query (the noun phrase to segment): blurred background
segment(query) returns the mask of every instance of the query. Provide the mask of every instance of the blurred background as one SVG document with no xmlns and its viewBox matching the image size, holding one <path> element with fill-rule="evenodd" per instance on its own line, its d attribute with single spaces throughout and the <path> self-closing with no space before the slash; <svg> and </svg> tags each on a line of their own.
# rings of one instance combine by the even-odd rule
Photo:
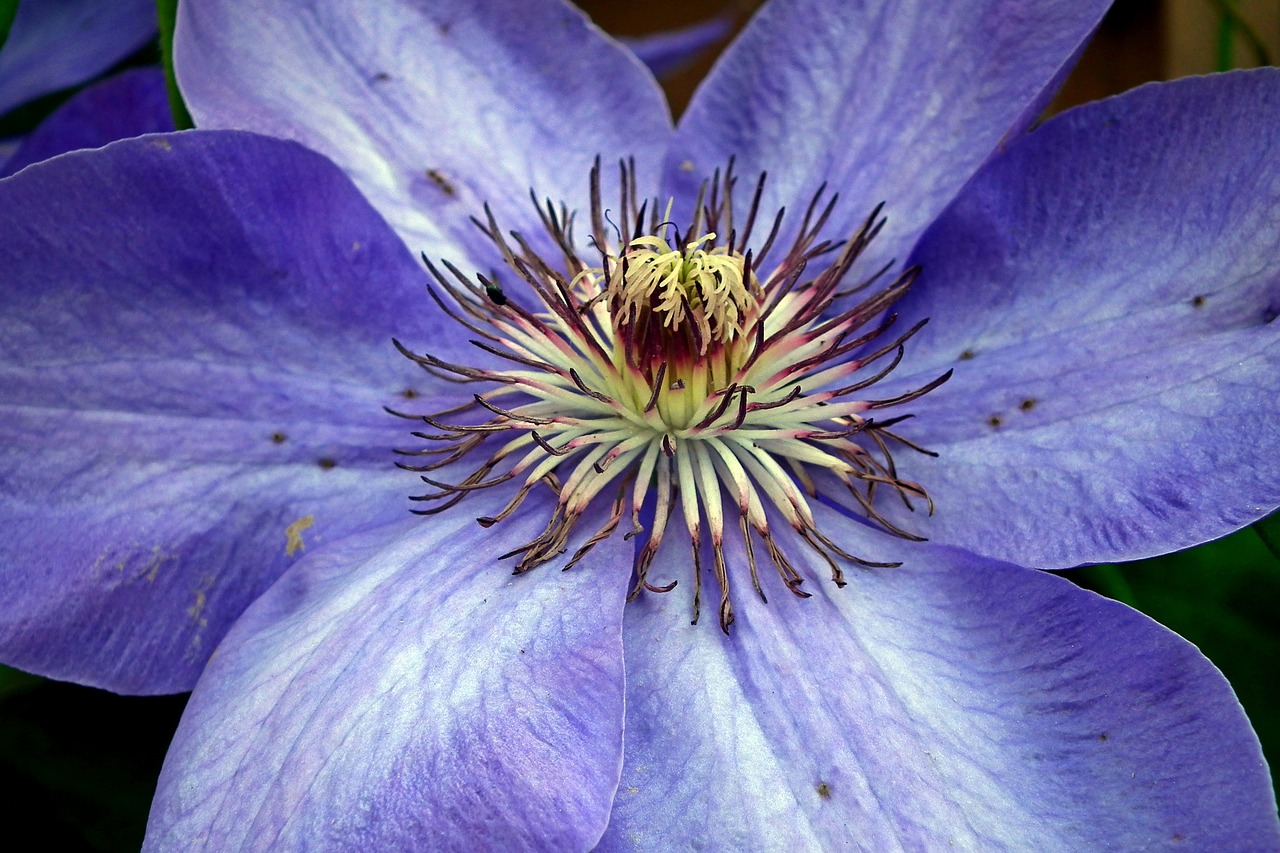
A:
<svg viewBox="0 0 1280 853">
<path fill-rule="evenodd" d="M 10 792 L 3 809 L 12 828 L 18 820 L 39 821 L 43 847 L 71 850 L 124 851 L 139 848 L 156 777 L 186 697 L 121 697 L 91 689 L 52 682 L 0 667 L 0 780 Z M 1198 645 L 1231 681 L 1261 738 L 1275 777 L 1280 761 L 1280 627 L 1280 520 L 1268 520 L 1222 540 L 1183 553 L 1122 566 L 1097 566 L 1061 573 L 1075 582 L 1136 607 Z M 1118 0 L 1050 112 L 1114 94 L 1149 81 L 1273 63 L 1280 54 L 1280 0 Z M 636 39 L 724 15 L 739 28 L 758 3 L 741 0 L 584 0 L 580 4 L 607 32 Z M 663 81 L 677 116 L 727 40 L 727 35 Z M 75 88 L 39 98 L 0 117 L 0 138 L 22 136 L 74 92 Z M 111 70 L 160 62 L 160 48 L 151 43 Z"/>
</svg>

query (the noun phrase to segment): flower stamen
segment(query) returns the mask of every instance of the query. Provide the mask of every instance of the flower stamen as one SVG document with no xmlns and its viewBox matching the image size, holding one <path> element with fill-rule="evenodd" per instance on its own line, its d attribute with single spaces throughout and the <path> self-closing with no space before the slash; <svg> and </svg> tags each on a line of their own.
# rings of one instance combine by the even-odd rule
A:
<svg viewBox="0 0 1280 853">
<path fill-rule="evenodd" d="M 522 574 L 567 552 L 577 524 L 600 495 L 613 491 L 607 519 L 565 562 L 567 571 L 616 531 L 630 504 L 631 536 L 648 534 L 636 553 L 630 597 L 673 590 L 678 582 L 653 583 L 649 576 L 677 505 L 689 538 L 693 567 L 693 622 L 699 621 L 704 564 L 719 590 L 718 622 L 726 633 L 734 619 L 731 590 L 735 565 L 726 557 L 725 504 L 735 506 L 751 585 L 765 601 L 755 546 L 758 539 L 785 588 L 802 598 L 804 578 L 783 551 L 769 518 L 781 519 L 825 563 L 836 586 L 846 585 L 843 563 L 871 569 L 896 566 L 850 555 L 817 528 L 808 500 L 836 501 L 819 491 L 818 473 L 839 485 L 853 498 L 841 511 L 860 514 L 890 534 L 920 540 L 877 511 L 877 492 L 888 488 L 912 511 L 917 500 L 934 510 L 924 487 L 899 477 L 890 444 L 933 455 L 889 428 L 910 416 L 876 421 L 870 412 L 911 402 L 948 379 L 949 372 L 919 388 L 878 401 L 855 397 L 895 371 L 922 322 L 876 347 L 895 321 L 890 310 L 919 272 L 910 268 L 880 288 L 890 266 L 847 288 L 839 289 L 858 258 L 886 222 L 878 206 L 849 239 L 834 242 L 820 238 L 839 198 L 821 187 L 806 207 L 795 240 L 766 277 L 759 276 L 781 233 L 782 210 L 758 250 L 747 248 L 760 212 L 765 176 L 758 180 L 740 233 L 735 227 L 733 163 L 702 186 L 688 229 L 679 231 L 656 201 L 638 202 L 634 164 L 620 163 L 618 226 L 602 205 L 599 160 L 590 174 L 592 265 L 579 254 L 569 209 L 532 198 L 543 228 L 559 258 L 545 260 L 519 232 L 503 233 L 488 205 L 475 223 L 538 304 L 532 311 L 493 275 L 468 277 L 448 261 L 427 264 L 430 297 L 447 315 L 477 337 L 470 342 L 502 366 L 485 368 L 458 365 L 395 345 L 428 373 L 455 383 L 489 383 L 491 388 L 444 412 L 409 416 L 433 429 L 412 434 L 439 446 L 398 452 L 424 461 L 399 464 L 433 489 L 411 500 L 432 505 L 414 512 L 439 513 L 473 493 L 513 482 L 516 491 L 500 511 L 477 521 L 489 528 L 516 513 L 536 487 L 547 486 L 556 502 L 541 534 L 501 558 L 518 558 L 513 572 Z M 454 483 L 428 476 L 479 455 L 481 461 Z M 832 313 L 839 300 L 865 292 L 860 302 Z"/>
</svg>

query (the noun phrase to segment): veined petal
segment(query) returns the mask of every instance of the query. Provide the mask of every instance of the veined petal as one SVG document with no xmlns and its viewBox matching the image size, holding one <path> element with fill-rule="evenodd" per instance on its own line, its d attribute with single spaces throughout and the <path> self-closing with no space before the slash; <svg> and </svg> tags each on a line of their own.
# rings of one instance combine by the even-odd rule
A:
<svg viewBox="0 0 1280 853">
<path fill-rule="evenodd" d="M 732 635 L 686 624 L 678 597 L 647 595 L 626 612 L 627 713 L 624 770 L 603 851 L 690 848 L 710 850 L 1040 850 L 1153 849 L 1182 844 L 1188 849 L 1271 849 L 1280 843 L 1280 831 L 1259 746 L 1226 681 L 1194 647 L 1136 612 L 1051 576 L 989 561 L 955 550 L 895 542 L 818 506 L 819 524 L 851 550 L 906 560 L 901 568 L 855 572 L 842 590 L 823 580 L 804 584 L 812 599 L 798 600 L 775 583 L 766 585 L 767 605 L 752 593 L 739 595 Z M 821 577 L 821 561 L 810 560 L 800 573 Z M 735 542 L 733 560 L 746 559 Z"/>
<path fill-rule="evenodd" d="M 526 192 L 586 209 L 588 171 L 594 158 L 636 157 L 643 186 L 654 186 L 671 125 L 664 98 L 650 74 L 634 55 L 603 35 L 579 11 L 561 0 L 396 0 L 374 4 L 193 0 L 180 7 L 175 45 L 175 63 L 182 89 L 198 127 L 247 129 L 302 142 L 340 164 L 413 249 L 460 261 L 459 246 L 481 245 L 470 219 L 489 201 L 504 224 L 537 223 Z"/>
<path fill-rule="evenodd" d="M 892 258 L 903 260 L 920 234 L 1019 122 L 1028 105 L 1040 98 L 1099 22 L 1110 0 L 1044 0 L 1015 4 L 997 0 L 941 4 L 927 0 L 890 0 L 874 3 L 839 0 L 775 0 L 764 7 L 717 64 L 682 117 L 668 162 L 668 179 L 678 195 L 693 197 L 691 182 L 735 155 L 738 173 L 752 182 L 761 170 L 770 176 L 761 209 L 771 212 L 784 205 L 797 214 L 822 182 L 841 195 L 842 202 L 831 222 L 833 233 L 851 233 L 876 204 L 884 202 L 889 222 L 863 258 L 870 272 Z"/>
<path fill-rule="evenodd" d="M 937 516 L 912 524 L 924 536 L 1026 565 L 1054 567 L 1141 557 L 1198 544 L 1249 523 L 1280 504 L 1280 323 L 1280 201 L 1280 72 L 1271 69 L 1155 85 L 1073 111 L 1044 125 L 984 170 L 924 239 L 914 259 L 924 271 L 901 307 L 904 323 L 931 316 L 900 370 L 902 388 L 953 363 L 957 372 L 946 385 L 909 406 L 918 416 L 901 431 L 940 454 L 939 459 L 902 458 L 905 475 L 923 484 L 937 502 Z"/>
<path fill-rule="evenodd" d="M 103 72 L 138 48 L 157 31 L 155 0 L 59 0 L 55 2 L 28 1 L 20 3 L 7 40 L 0 52 L 0 114 L 37 97 L 81 82 Z"/>
<path fill-rule="evenodd" d="M 623 698 L 621 628 L 628 547 L 619 539 L 601 545 L 589 562 L 569 572 L 549 570 L 515 578 L 496 558 L 509 542 L 535 536 L 542 523 L 536 514 L 505 520 L 501 537 L 483 531 L 468 513 L 451 513 L 429 523 L 419 521 L 357 535 L 301 561 L 250 609 L 224 641 L 196 689 L 162 771 L 145 849 L 510 850 L 589 850 L 603 833 L 621 765 Z"/>
<path fill-rule="evenodd" d="M 0 565 L 0 645 L 5 663 L 44 674 L 124 691 L 161 692 L 188 689 L 230 622 L 309 546 L 405 513 L 403 474 L 395 476 L 392 451 L 407 435 L 405 423 L 381 411 L 410 389 L 429 395 L 428 377 L 397 354 L 388 339 L 396 332 L 444 346 L 450 338 L 420 291 L 424 277 L 391 230 L 335 166 L 298 145 L 241 133 L 188 133 L 148 136 L 34 165 L 0 184 L 0 423 Z"/>
<path fill-rule="evenodd" d="M 0 167 L 0 177 L 6 177 L 29 165 L 72 150 L 96 148 L 117 140 L 149 133 L 170 132 L 174 129 L 163 73 L 159 68 L 132 69 L 84 89 L 58 108 L 24 139 L 16 151 Z"/>
<path fill-rule="evenodd" d="M 733 27 L 732 15 L 722 14 L 681 28 L 632 37 L 620 37 L 619 41 L 636 54 L 657 77 L 675 73 L 690 63 L 716 43 L 728 36 Z"/>
</svg>

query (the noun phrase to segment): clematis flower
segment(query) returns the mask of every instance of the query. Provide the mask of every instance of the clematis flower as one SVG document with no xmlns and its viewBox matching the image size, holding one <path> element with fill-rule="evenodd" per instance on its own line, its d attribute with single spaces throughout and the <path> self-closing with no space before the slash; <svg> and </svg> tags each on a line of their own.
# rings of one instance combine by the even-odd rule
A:
<svg viewBox="0 0 1280 853">
<path fill-rule="evenodd" d="M 8 158 L 0 158 L 0 177 L 6 177 L 29 165 L 69 151 L 98 147 L 117 140 L 148 133 L 174 130 L 163 74 L 159 68 L 139 68 L 128 70 L 81 90 L 56 109 L 36 128 L 24 138 Z"/>
<path fill-rule="evenodd" d="M 6 39 L 0 40 L 0 115 L 39 96 L 81 83 L 102 73 L 137 49 L 156 32 L 155 4 L 149 0 L 117 0 L 108 4 L 95 0 L 43 0 L 19 3 Z"/>
<path fill-rule="evenodd" d="M 0 12 L 0 115 L 33 99 L 83 82 L 101 73 L 139 48 L 156 31 L 155 4 L 149 0 L 125 0 L 104 4 L 94 0 L 49 0 L 45 2 L 26 2 Z M 17 153 L 25 142 L 21 137 L 0 138 L 0 165 L 22 157 Z M 126 113 L 134 112 L 133 105 L 123 105 Z"/>
<path fill-rule="evenodd" d="M 1273 796 L 1256 739 L 1222 676 L 1191 646 L 1141 615 L 1038 570 L 1145 556 L 1228 533 L 1280 504 L 1280 429 L 1276 429 L 1280 75 L 1270 70 L 1150 86 L 1026 129 L 1106 7 L 1103 3 L 856 4 L 778 0 L 764 7 L 714 70 L 675 129 L 645 67 L 559 0 L 336 4 L 184 2 L 174 54 L 198 131 L 141 137 L 35 164 L 0 183 L 2 396 L 0 646 L 6 664 L 138 694 L 195 689 L 159 780 L 148 848 L 539 849 L 1142 849 L 1267 849 L 1280 843 Z"/>
<path fill-rule="evenodd" d="M 110 142 L 150 132 L 175 130 L 162 71 L 156 67 L 131 69 L 86 87 L 51 113 L 29 137 L 0 142 L 0 177 L 5 177 L 30 164 L 74 149 L 99 147 Z M 66 38 L 69 31 L 91 40 L 87 51 L 81 43 L 73 58 L 84 64 L 97 52 L 113 61 L 121 55 L 104 51 L 126 52 L 137 47 L 136 40 L 154 32 L 154 10 L 148 2 L 90 9 L 84 4 L 42 5 L 39 12 L 26 12 L 18 40 L 32 43 L 10 48 L 23 56 L 16 60 L 0 53 L 0 89 L 19 97 L 27 84 L 4 76 L 33 75 L 38 71 L 51 78 L 56 69 L 20 61 L 23 57 L 32 60 L 37 56 L 49 63 L 48 42 L 67 48 L 79 44 Z M 678 71 L 729 33 L 733 21 L 723 15 L 685 27 L 623 42 L 658 76 Z M 96 64 L 86 64 L 74 74 L 62 68 L 61 85 L 70 85 L 103 69 Z"/>
<path fill-rule="evenodd" d="M 657 77 L 662 78 L 680 71 L 713 45 L 725 39 L 733 29 L 733 17 L 726 12 L 711 18 L 686 26 L 651 34 L 620 39 Z"/>
</svg>

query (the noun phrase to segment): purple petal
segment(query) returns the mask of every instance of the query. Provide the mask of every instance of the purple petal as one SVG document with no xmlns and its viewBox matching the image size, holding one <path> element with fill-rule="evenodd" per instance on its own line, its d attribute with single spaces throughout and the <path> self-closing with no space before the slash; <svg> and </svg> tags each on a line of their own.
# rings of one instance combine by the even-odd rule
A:
<svg viewBox="0 0 1280 853">
<path fill-rule="evenodd" d="M 644 185 L 653 186 L 671 125 L 664 99 L 652 77 L 634 55 L 600 33 L 581 12 L 561 0 L 398 0 L 374 4 L 325 4 L 231 0 L 204 0 L 181 5 L 175 42 L 175 62 L 184 95 L 198 126 L 247 129 L 299 141 L 338 162 L 414 250 L 440 257 L 478 240 L 470 219 L 488 201 L 507 229 L 536 222 L 528 192 L 585 209 L 591 160 L 636 156 Z"/>
<path fill-rule="evenodd" d="M 188 689 L 230 622 L 309 546 L 404 514 L 414 478 L 394 471 L 391 449 L 408 439 L 408 425 L 381 410 L 410 388 L 428 393 L 428 377 L 392 349 L 392 333 L 415 342 L 448 340 L 422 290 L 423 277 L 401 243 L 337 168 L 301 146 L 246 134 L 189 132 L 123 141 L 97 151 L 70 153 L 0 182 L 0 380 L 0 517 L 5 520 L 0 545 L 0 644 L 6 664 L 120 691 L 159 692 Z"/>
<path fill-rule="evenodd" d="M 828 0 L 775 0 L 762 9 L 717 64 L 682 118 L 667 167 L 677 195 L 692 196 L 692 184 L 734 156 L 738 173 L 753 183 L 761 171 L 769 172 L 762 208 L 770 218 L 780 206 L 801 210 L 823 181 L 844 200 L 828 226 L 834 240 L 850 232 L 882 201 L 889 223 L 868 253 L 867 269 L 875 269 L 892 258 L 903 260 L 920 234 L 989 156 L 1087 39 L 1110 3 L 1106 0 L 1040 0 L 1016 4 L 995 0 L 959 4 L 901 0 L 870 4 Z"/>
<path fill-rule="evenodd" d="M 1280 503 L 1280 325 L 1272 322 L 1280 310 L 1280 162 L 1280 72 L 1265 70 L 1149 87 L 1071 112 L 1035 131 L 982 173 L 926 237 L 914 259 L 925 270 L 903 309 L 903 324 L 930 315 L 931 324 L 908 345 L 913 358 L 900 369 L 920 381 L 954 365 L 957 373 L 944 387 L 908 407 L 918 415 L 901 432 L 940 453 L 937 461 L 903 453 L 903 474 L 928 488 L 939 508 L 933 520 L 913 519 L 912 528 L 925 536 L 1026 565 L 1054 567 L 1142 557 L 1196 544 L 1250 523 Z"/>
<path fill-rule="evenodd" d="M 627 695 L 624 770 L 603 850 L 688 849 L 1043 850 L 1160 849 L 1180 843 L 1190 850 L 1274 849 L 1280 838 L 1267 770 L 1255 737 L 1224 678 L 1189 644 L 1143 616 L 1053 576 L 986 561 L 956 550 L 893 543 L 820 507 L 818 522 L 843 545 L 876 558 L 906 555 L 903 568 L 853 572 L 843 590 L 831 584 L 821 561 L 793 548 L 813 599 L 797 600 L 771 575 L 765 579 L 767 606 L 751 592 L 741 547 L 734 547 L 729 564 L 737 571 L 737 620 L 727 638 L 710 622 L 691 627 L 680 595 L 648 596 L 627 609 L 625 624 Z"/>
<path fill-rule="evenodd" d="M 143 68 L 126 71 L 112 78 L 90 86 L 75 95 L 51 114 L 29 135 L 0 169 L 0 177 L 6 177 L 29 165 L 72 150 L 96 148 L 117 140 L 149 133 L 168 132 L 174 129 L 163 73 L 159 68 Z"/>
<path fill-rule="evenodd" d="M 0 141 L 0 167 L 6 167 L 9 161 L 22 145 L 23 137 L 10 137 Z"/>
<path fill-rule="evenodd" d="M 228 635 L 197 687 L 167 758 L 152 812 L 146 849 L 186 849 L 196 842 L 211 849 L 510 850 L 588 850 L 604 830 L 621 766 L 623 697 L 621 626 L 629 547 L 619 537 L 600 546 L 592 565 L 564 573 L 549 567 L 515 579 L 495 555 L 540 533 L 543 519 L 525 512 L 486 533 L 464 511 L 359 535 L 307 558 L 263 596 Z"/>
<path fill-rule="evenodd" d="M 681 28 L 632 37 L 619 37 L 619 41 L 639 57 L 655 76 L 659 77 L 675 73 L 694 61 L 712 46 L 729 35 L 733 27 L 733 15 L 722 14 L 718 16 Z"/>
<path fill-rule="evenodd" d="M 20 3 L 7 41 L 0 52 L 0 114 L 39 96 L 80 83 L 101 73 L 137 49 L 157 31 L 155 0 L 34 0 Z"/>
</svg>

